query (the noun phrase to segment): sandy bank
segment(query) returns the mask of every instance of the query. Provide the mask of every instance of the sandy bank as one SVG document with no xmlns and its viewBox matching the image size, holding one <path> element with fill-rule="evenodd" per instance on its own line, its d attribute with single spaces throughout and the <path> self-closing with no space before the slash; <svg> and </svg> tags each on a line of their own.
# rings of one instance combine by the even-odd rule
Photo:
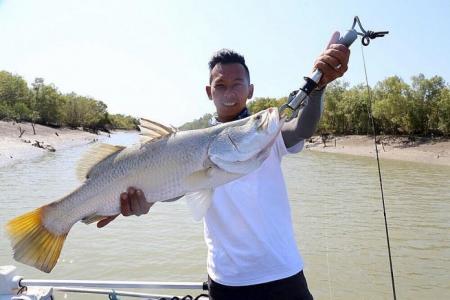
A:
<svg viewBox="0 0 450 300">
<path fill-rule="evenodd" d="M 17 123 L 0 121 L 0 167 L 19 161 L 30 159 L 54 150 L 56 151 L 67 148 L 92 142 L 100 137 L 97 135 L 80 130 L 74 130 L 66 128 L 56 129 L 40 125 L 35 125 L 36 135 L 33 134 L 33 130 L 30 123 Z M 19 128 L 25 131 L 19 139 L 20 133 Z M 42 148 L 32 146 L 38 142 Z"/>
<path fill-rule="evenodd" d="M 0 121 L 0 167 L 19 161 L 24 160 L 31 159 L 44 154 L 53 149 L 57 151 L 62 149 L 85 144 L 98 140 L 101 136 L 79 130 L 74 130 L 66 128 L 60 129 L 56 129 L 40 125 L 35 125 L 36 135 L 33 134 L 33 130 L 30 123 L 17 123 Z M 415 140 L 411 140 L 406 137 L 400 137 L 384 136 L 378 145 L 379 155 L 381 159 L 390 159 L 417 162 L 439 165 L 450 166 L 450 139 L 415 138 Z M 375 151 L 372 137 L 354 135 L 352 136 L 339 136 L 328 140 L 325 148 L 322 140 L 320 136 L 315 136 L 305 144 L 306 150 L 333 153 L 338 153 L 362 156 L 375 157 Z M 19 127 L 25 131 L 19 139 Z M 36 147 L 36 140 L 42 148 Z"/>
<path fill-rule="evenodd" d="M 379 157 L 382 159 L 390 159 L 417 162 L 430 164 L 450 166 L 450 140 L 446 139 L 416 138 L 412 140 L 407 137 L 400 137 L 384 136 L 378 145 Z M 328 140 L 325 148 L 320 136 L 313 137 L 311 141 L 304 146 L 309 150 L 331 153 L 338 153 L 362 156 L 376 157 L 373 138 L 366 136 L 353 135 L 351 136 L 339 136 Z"/>
</svg>

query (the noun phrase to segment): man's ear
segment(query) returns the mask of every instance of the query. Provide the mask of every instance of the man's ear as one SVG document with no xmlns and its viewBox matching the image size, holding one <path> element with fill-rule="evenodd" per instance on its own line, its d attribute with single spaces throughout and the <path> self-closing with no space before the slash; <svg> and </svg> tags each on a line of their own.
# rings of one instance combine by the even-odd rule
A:
<svg viewBox="0 0 450 300">
<path fill-rule="evenodd" d="M 250 84 L 249 87 L 249 91 L 247 99 L 251 99 L 253 96 L 254 88 L 253 84 Z"/>
<path fill-rule="evenodd" d="M 209 99 L 212 100 L 211 87 L 210 85 L 207 85 L 205 88 L 207 94 Z"/>
</svg>

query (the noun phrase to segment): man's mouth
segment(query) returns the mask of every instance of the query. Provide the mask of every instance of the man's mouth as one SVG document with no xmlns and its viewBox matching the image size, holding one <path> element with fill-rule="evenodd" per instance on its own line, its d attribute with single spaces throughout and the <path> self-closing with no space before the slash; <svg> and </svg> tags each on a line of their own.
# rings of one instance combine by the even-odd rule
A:
<svg viewBox="0 0 450 300">
<path fill-rule="evenodd" d="M 222 104 L 227 107 L 231 107 L 235 105 L 237 103 L 235 102 L 223 102 Z"/>
</svg>

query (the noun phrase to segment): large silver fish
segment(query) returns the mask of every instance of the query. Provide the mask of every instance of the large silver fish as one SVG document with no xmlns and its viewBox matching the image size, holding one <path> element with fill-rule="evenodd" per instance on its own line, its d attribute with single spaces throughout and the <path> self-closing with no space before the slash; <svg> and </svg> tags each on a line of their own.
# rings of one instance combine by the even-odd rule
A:
<svg viewBox="0 0 450 300">
<path fill-rule="evenodd" d="M 88 224 L 103 218 L 120 213 L 120 202 L 117 196 L 131 186 L 142 189 L 149 202 L 170 201 L 185 197 L 196 219 L 201 219 L 210 205 L 213 188 L 236 179 L 249 173 L 258 168 L 269 155 L 271 147 L 280 131 L 283 121 L 279 117 L 277 108 L 270 108 L 244 119 L 222 124 L 206 129 L 176 132 L 170 128 L 148 120 L 143 123 L 143 131 L 151 140 L 127 148 L 103 144 L 92 148 L 81 162 L 77 171 L 84 182 L 78 189 L 61 199 L 11 220 L 6 227 L 11 240 L 15 259 L 45 272 L 50 272 L 56 264 L 66 237 L 72 226 L 80 220 Z"/>
</svg>

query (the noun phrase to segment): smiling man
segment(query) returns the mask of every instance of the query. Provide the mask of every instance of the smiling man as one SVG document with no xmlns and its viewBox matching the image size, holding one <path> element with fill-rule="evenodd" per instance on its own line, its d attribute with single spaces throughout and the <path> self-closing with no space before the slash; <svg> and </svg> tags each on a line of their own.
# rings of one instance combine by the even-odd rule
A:
<svg viewBox="0 0 450 300">
<path fill-rule="evenodd" d="M 339 38 L 339 33 L 335 33 L 326 49 L 317 59 L 313 68 L 322 70 L 323 75 L 318 89 L 312 92 L 308 103 L 298 117 L 285 123 L 272 148 L 269 156 L 257 170 L 245 176 L 215 189 L 211 206 L 204 217 L 204 234 L 208 252 L 207 265 L 210 299 L 218 300 L 263 299 L 289 300 L 312 299 L 303 271 L 304 263 L 296 244 L 287 192 L 281 168 L 281 160 L 284 155 L 301 151 L 305 139 L 311 137 L 316 129 L 322 112 L 325 85 L 343 75 L 347 69 L 350 52 L 345 46 L 332 43 Z M 216 108 L 216 114 L 212 125 L 247 117 L 249 113 L 245 102 L 253 96 L 254 87 L 250 80 L 250 73 L 243 56 L 231 50 L 223 49 L 213 55 L 209 63 L 209 85 L 205 86 L 208 98 L 213 101 Z M 121 195 L 122 215 L 140 215 L 148 212 L 150 207 L 141 191 L 131 188 Z M 102 227 L 111 221 L 114 217 L 99 222 L 98 226 Z"/>
<path fill-rule="evenodd" d="M 210 73 L 210 85 L 206 86 L 206 92 L 210 100 L 213 100 L 216 107 L 217 120 L 221 122 L 226 122 L 234 120 L 238 116 L 245 110 L 245 116 L 248 116 L 248 112 L 246 109 L 246 100 L 252 98 L 254 86 L 250 82 L 249 70 L 246 65 L 243 57 L 229 50 L 223 49 L 214 56 L 209 63 Z"/>
</svg>

